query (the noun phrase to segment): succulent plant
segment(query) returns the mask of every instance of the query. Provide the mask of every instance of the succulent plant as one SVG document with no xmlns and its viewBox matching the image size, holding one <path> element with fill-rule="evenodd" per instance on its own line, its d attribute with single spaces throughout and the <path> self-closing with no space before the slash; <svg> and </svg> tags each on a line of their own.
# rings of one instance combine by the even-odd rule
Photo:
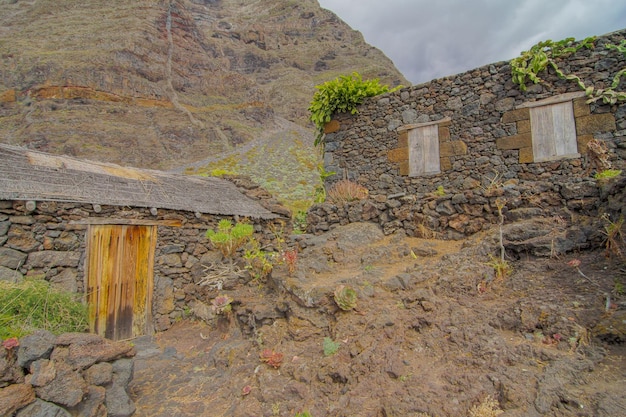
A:
<svg viewBox="0 0 626 417">
<path fill-rule="evenodd" d="M 349 311 L 356 308 L 357 302 L 357 295 L 355 290 L 350 287 L 343 285 L 339 285 L 334 292 L 334 299 L 339 308 L 345 311 Z"/>
<path fill-rule="evenodd" d="M 231 304 L 234 300 L 227 295 L 220 295 L 212 300 L 212 310 L 217 314 L 222 314 L 231 312 L 232 308 Z"/>
<path fill-rule="evenodd" d="M 282 363 L 284 356 L 282 353 L 276 352 L 270 349 L 266 349 L 261 352 L 260 356 L 260 360 L 265 363 L 275 368 L 279 368 Z"/>
</svg>

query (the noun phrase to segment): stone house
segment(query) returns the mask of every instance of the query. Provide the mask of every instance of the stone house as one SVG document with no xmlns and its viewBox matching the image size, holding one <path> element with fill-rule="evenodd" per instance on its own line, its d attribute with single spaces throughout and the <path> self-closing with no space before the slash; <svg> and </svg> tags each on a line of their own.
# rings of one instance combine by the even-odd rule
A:
<svg viewBox="0 0 626 417">
<path fill-rule="evenodd" d="M 358 109 L 358 115 L 336 114 L 326 128 L 324 162 L 325 170 L 338 173 L 326 181 L 327 189 L 343 178 L 368 188 L 369 199 L 345 204 L 324 203 L 310 208 L 308 217 L 309 231 L 316 233 L 330 229 L 333 225 L 359 221 L 374 221 L 388 234 L 402 229 L 413 237 L 431 233 L 442 237 L 455 239 L 483 230 L 498 221 L 498 204 L 504 203 L 503 211 L 510 219 L 536 214 L 569 217 L 568 213 L 596 214 L 601 190 L 592 174 L 603 169 L 595 165 L 586 145 L 591 141 L 602 146 L 603 157 L 615 169 L 626 169 L 626 103 L 606 104 L 601 100 L 590 102 L 576 83 L 561 79 L 551 69 L 541 74 L 544 84 L 530 84 L 525 92 L 512 82 L 511 67 L 508 62 L 500 62 L 368 99 Z M 626 67 L 626 58 L 619 50 L 606 48 L 607 44 L 617 45 L 626 38 L 626 29 L 598 37 L 593 47 L 556 60 L 565 73 L 578 75 L 588 87 L 609 88 L 618 72 Z M 626 91 L 626 77 L 622 77 L 615 91 Z"/>
<path fill-rule="evenodd" d="M 288 217 L 289 213 L 266 192 L 245 179 L 237 178 L 232 181 L 218 178 L 193 177 L 151 170 L 128 168 L 115 165 L 81 160 L 65 156 L 56 156 L 22 148 L 0 144 L 0 279 L 16 281 L 26 276 L 41 277 L 64 289 L 83 294 L 88 305 L 91 331 L 113 339 L 123 339 L 166 329 L 182 315 L 187 305 L 195 300 L 194 283 L 202 278 L 203 268 L 202 257 L 212 252 L 204 233 L 223 219 L 241 220 L 250 218 L 260 241 L 271 239 L 269 229 L 272 224 Z"/>
</svg>

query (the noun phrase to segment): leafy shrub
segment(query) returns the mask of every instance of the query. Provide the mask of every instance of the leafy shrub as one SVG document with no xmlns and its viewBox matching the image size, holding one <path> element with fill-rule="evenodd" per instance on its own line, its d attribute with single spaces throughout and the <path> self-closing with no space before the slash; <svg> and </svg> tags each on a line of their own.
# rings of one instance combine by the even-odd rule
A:
<svg viewBox="0 0 626 417">
<path fill-rule="evenodd" d="M 545 82 L 537 74 L 551 67 L 559 78 L 575 82 L 585 93 L 588 98 L 588 102 L 594 102 L 601 99 L 604 103 L 611 104 L 626 100 L 626 92 L 616 91 L 620 84 L 622 75 L 626 75 L 626 68 L 622 68 L 613 78 L 611 85 L 606 88 L 596 88 L 592 85 L 586 86 L 580 77 L 574 74 L 567 74 L 559 68 L 555 59 L 572 54 L 583 48 L 590 49 L 594 47 L 595 37 L 589 37 L 578 42 L 573 38 L 569 38 L 556 42 L 548 40 L 537 43 L 530 50 L 522 52 L 520 56 L 510 61 L 512 81 L 520 86 L 521 91 L 527 90 L 526 82 L 530 81 L 536 84 Z M 624 41 L 618 45 L 604 45 L 608 49 L 615 49 L 619 52 L 626 55 L 626 47 Z"/>
<path fill-rule="evenodd" d="M 273 270 L 274 264 L 275 253 L 265 251 L 261 249 L 257 239 L 250 239 L 249 246 L 246 250 L 244 256 L 246 267 L 253 279 L 258 282 L 265 282 L 267 278 Z"/>
<path fill-rule="evenodd" d="M 206 236 L 217 249 L 220 250 L 225 257 L 233 257 L 237 250 L 244 246 L 251 238 L 254 231 L 253 225 L 239 222 L 234 226 L 230 220 L 224 219 L 219 222 L 216 230 L 209 230 L 206 232 Z"/>
<path fill-rule="evenodd" d="M 558 68 L 552 59 L 569 55 L 583 48 L 592 48 L 595 37 L 589 37 L 576 44 L 575 38 L 567 38 L 557 42 L 549 40 L 539 42 L 533 46 L 527 51 L 523 51 L 520 56 L 510 61 L 513 82 L 519 85 L 522 91 L 526 90 L 526 84 L 527 80 L 537 84 L 543 80 L 537 75 L 543 71 L 550 65 L 558 72 Z"/>
<path fill-rule="evenodd" d="M 327 199 L 334 203 L 341 203 L 355 201 L 364 199 L 368 197 L 368 188 L 349 180 L 341 180 L 331 186 L 327 193 Z"/>
<path fill-rule="evenodd" d="M 358 72 L 353 72 L 352 75 L 343 75 L 331 81 L 329 81 L 315 87 L 318 91 L 315 93 L 308 109 L 310 113 L 310 120 L 315 124 L 318 134 L 315 143 L 316 147 L 321 144 L 324 133 L 324 127 L 326 123 L 330 122 L 331 118 L 334 113 L 347 113 L 356 114 L 358 105 L 362 103 L 365 98 L 374 96 L 396 90 L 401 87 L 390 90 L 388 86 L 380 84 L 378 79 L 375 79 L 363 81 L 362 77 Z"/>
<path fill-rule="evenodd" d="M 306 231 L 307 225 L 307 212 L 304 210 L 300 210 L 298 211 L 297 211 L 293 218 L 294 229 L 294 233 L 299 234 L 303 233 Z"/>
<path fill-rule="evenodd" d="M 502 280 L 510 276 L 513 272 L 513 268 L 511 264 L 507 260 L 500 258 L 494 256 L 490 254 L 490 261 L 486 263 L 486 266 L 493 268 L 496 280 Z"/>
<path fill-rule="evenodd" d="M 0 339 L 7 339 L 13 337 L 22 337 L 31 333 L 38 329 L 44 329 L 56 334 L 67 332 L 82 332 L 88 329 L 88 318 L 87 307 L 79 301 L 76 294 L 58 290 L 51 287 L 49 283 L 41 279 L 28 279 L 18 284 L 0 281 Z"/>
</svg>

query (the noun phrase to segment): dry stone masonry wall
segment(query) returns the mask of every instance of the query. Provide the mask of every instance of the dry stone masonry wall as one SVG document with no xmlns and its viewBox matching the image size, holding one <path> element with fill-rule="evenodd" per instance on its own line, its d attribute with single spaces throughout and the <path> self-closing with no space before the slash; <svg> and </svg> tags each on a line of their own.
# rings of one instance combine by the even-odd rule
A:
<svg viewBox="0 0 626 417">
<path fill-rule="evenodd" d="M 87 218 L 113 222 L 117 219 L 153 221 L 180 221 L 181 227 L 158 226 L 154 266 L 153 322 L 155 331 L 166 330 L 176 321 L 182 318 L 189 306 L 202 296 L 197 284 L 206 276 L 207 267 L 217 259 L 219 252 L 213 249 L 205 235 L 207 229 L 215 229 L 220 219 L 243 220 L 227 216 L 217 216 L 190 212 L 159 209 L 154 215 L 150 209 L 53 202 L 0 201 L 0 280 L 17 282 L 27 277 L 44 279 L 60 289 L 84 294 L 84 283 Z M 270 194 L 244 177 L 230 178 L 243 192 L 272 211 L 288 218 L 289 212 L 275 201 Z M 283 227 L 286 221 L 280 219 L 274 220 L 254 220 L 255 236 L 265 248 L 271 248 L 277 230 L 283 230 L 287 236 L 290 230 Z"/>
<path fill-rule="evenodd" d="M 133 375 L 135 350 L 129 342 L 112 342 L 97 335 L 78 333 L 67 333 L 57 337 L 47 331 L 38 331 L 33 334 L 22 338 L 19 345 L 8 349 L 0 345 L 0 415 L 23 417 L 50 416 L 66 417 L 74 416 L 97 417 L 107 416 L 128 417 L 136 411 L 128 392 L 128 385 Z"/>
<path fill-rule="evenodd" d="M 605 104 L 601 101 L 588 103 L 577 84 L 560 79 L 551 71 L 541 75 L 546 84 L 530 85 L 524 93 L 512 82 L 510 65 L 505 61 L 369 99 L 360 107 L 357 115 L 338 114 L 326 128 L 324 163 L 326 170 L 338 173 L 327 180 L 326 187 L 345 177 L 368 188 L 370 197 L 366 200 L 340 205 L 326 203 L 313 206 L 308 215 L 309 231 L 316 233 L 330 229 L 333 225 L 359 221 L 377 221 L 388 234 L 403 228 L 409 235 L 435 234 L 447 238 L 460 238 L 486 228 L 498 220 L 497 200 L 506 202 L 503 212 L 511 217 L 527 215 L 535 210 L 562 216 L 568 212 L 595 213 L 602 190 L 591 176 L 598 169 L 588 162 L 586 144 L 593 139 L 602 140 L 608 149 L 608 157 L 614 168 L 624 169 L 626 157 L 626 104 Z M 625 30 L 597 38 L 594 50 L 583 49 L 557 63 L 564 72 L 578 74 L 586 84 L 599 88 L 609 87 L 616 73 L 626 66 L 623 54 L 604 48 L 607 43 L 618 44 L 625 36 Z M 554 157 L 545 146 L 561 147 L 558 130 L 570 131 L 574 141 Z M 550 114 L 548 145 L 543 142 L 541 131 L 546 108 Z M 626 91 L 626 82 L 622 81 L 616 90 Z"/>
</svg>

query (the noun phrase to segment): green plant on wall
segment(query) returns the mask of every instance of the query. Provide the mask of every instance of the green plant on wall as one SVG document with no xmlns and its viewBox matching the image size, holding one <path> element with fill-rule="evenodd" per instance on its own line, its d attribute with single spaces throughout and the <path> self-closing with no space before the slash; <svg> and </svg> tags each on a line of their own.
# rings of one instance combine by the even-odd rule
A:
<svg viewBox="0 0 626 417">
<path fill-rule="evenodd" d="M 326 200 L 327 194 L 325 184 L 326 179 L 336 174 L 336 171 L 326 171 L 323 163 L 319 163 L 317 167 L 320 177 L 320 183 L 315 189 L 314 195 L 313 199 L 315 203 L 322 203 Z"/>
<path fill-rule="evenodd" d="M 206 236 L 217 249 L 221 251 L 224 257 L 233 257 L 237 250 L 244 246 L 252 237 L 254 230 L 253 226 L 251 224 L 239 222 L 233 226 L 232 221 L 224 219 L 219 222 L 216 230 L 209 230 L 206 232 Z"/>
<path fill-rule="evenodd" d="M 610 86 L 604 89 L 600 88 L 596 89 L 592 86 L 586 86 L 579 76 L 572 74 L 566 74 L 560 69 L 555 61 L 556 58 L 567 56 L 583 48 L 592 49 L 594 45 L 595 37 L 589 37 L 576 43 L 575 38 L 569 38 L 556 42 L 548 40 L 537 43 L 527 51 L 523 51 L 520 56 L 510 61 L 512 77 L 513 82 L 519 85 L 522 91 L 527 91 L 526 82 L 540 83 L 544 82 L 538 74 L 551 67 L 560 78 L 575 82 L 585 93 L 588 98 L 588 102 L 593 102 L 601 99 L 605 103 L 613 104 L 619 101 L 626 101 L 626 92 L 615 91 L 620 82 L 622 75 L 626 74 L 626 67 L 619 71 L 614 77 Z M 622 41 L 619 45 L 606 45 L 606 49 L 614 49 L 626 56 L 626 42 Z"/>
<path fill-rule="evenodd" d="M 361 75 L 355 71 L 350 75 L 343 75 L 335 79 L 316 86 L 317 91 L 314 95 L 308 109 L 310 113 L 310 120 L 315 124 L 317 131 L 317 136 L 314 144 L 317 146 L 323 143 L 324 129 L 325 124 L 331 121 L 331 118 L 334 113 L 349 113 L 354 114 L 358 113 L 357 106 L 362 103 L 365 98 L 374 96 L 399 89 L 401 86 L 394 88 L 391 91 L 387 85 L 381 85 L 378 79 L 363 80 Z"/>
</svg>

